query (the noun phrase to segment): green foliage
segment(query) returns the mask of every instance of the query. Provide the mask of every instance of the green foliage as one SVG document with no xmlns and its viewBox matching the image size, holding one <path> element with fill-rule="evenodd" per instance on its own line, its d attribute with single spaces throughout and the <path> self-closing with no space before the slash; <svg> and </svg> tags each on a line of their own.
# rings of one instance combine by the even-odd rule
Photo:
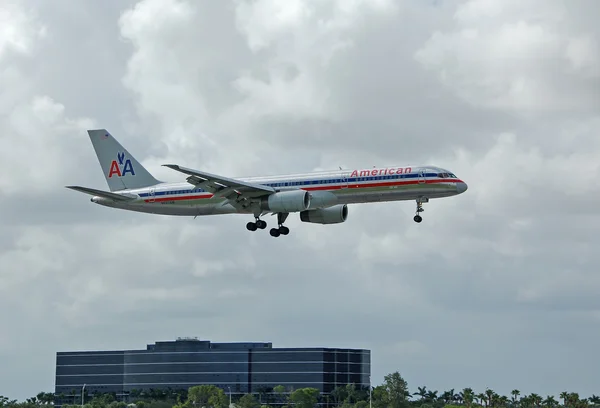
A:
<svg viewBox="0 0 600 408">
<path fill-rule="evenodd" d="M 384 385 L 383 396 L 385 405 L 390 408 L 403 408 L 408 406 L 408 398 L 410 394 L 408 390 L 408 385 L 398 372 L 395 372 L 384 376 Z"/>
<path fill-rule="evenodd" d="M 420 385 L 412 395 L 409 391 L 408 384 L 397 371 L 385 376 L 383 384 L 376 386 L 371 389 L 357 387 L 351 384 L 336 388 L 330 395 L 321 395 L 315 388 L 305 388 L 294 390 L 288 390 L 283 386 L 279 385 L 272 388 L 261 388 L 253 395 L 247 394 L 233 401 L 235 408 L 316 408 L 318 403 L 321 407 L 336 408 L 575 408 L 600 408 L 600 397 L 596 395 L 582 399 L 578 393 L 561 392 L 558 398 L 551 396 L 541 396 L 537 394 L 522 395 L 519 389 L 511 390 L 510 397 L 500 395 L 489 388 L 477 393 L 471 388 L 465 388 L 458 392 L 453 389 L 444 391 L 430 390 Z M 126 398 L 126 402 L 118 401 L 115 394 L 86 395 L 84 408 L 228 408 L 229 398 L 222 389 L 212 385 L 197 385 L 186 390 L 158 389 L 132 390 Z M 81 397 L 74 391 L 67 395 L 56 396 L 52 393 L 42 392 L 21 402 L 0 395 L 0 408 L 46 408 L 54 402 L 56 397 L 66 402 L 62 408 L 81 408 Z"/>
<path fill-rule="evenodd" d="M 290 396 L 290 400 L 296 407 L 301 408 L 311 408 L 315 407 L 319 399 L 319 390 L 314 388 L 303 388 L 292 392 Z"/>
<path fill-rule="evenodd" d="M 199 408 L 203 407 L 210 408 L 226 408 L 228 405 L 228 400 L 223 390 L 213 385 L 200 385 L 189 388 L 187 400 L 185 402 L 177 404 L 175 407 L 180 408 L 192 408 L 196 407 Z"/>
<path fill-rule="evenodd" d="M 245 394 L 247 395 L 242 396 L 236 404 L 238 408 L 261 408 L 260 404 L 257 400 L 254 395 L 250 394 Z"/>
</svg>

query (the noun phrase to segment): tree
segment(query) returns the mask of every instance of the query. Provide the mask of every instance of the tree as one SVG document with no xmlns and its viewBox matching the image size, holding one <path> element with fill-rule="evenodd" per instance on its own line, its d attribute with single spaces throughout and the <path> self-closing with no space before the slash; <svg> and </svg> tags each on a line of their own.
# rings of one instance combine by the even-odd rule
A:
<svg viewBox="0 0 600 408">
<path fill-rule="evenodd" d="M 478 393 L 476 396 L 476 397 L 479 401 L 481 405 L 485 405 L 487 408 L 487 398 L 485 394 L 486 393 Z"/>
<path fill-rule="evenodd" d="M 560 397 L 563 401 L 563 406 L 567 407 L 567 402 L 569 395 L 569 393 L 565 391 L 564 391 L 560 393 Z"/>
<path fill-rule="evenodd" d="M 515 389 L 511 391 L 512 396 L 512 400 L 513 404 L 516 404 L 517 402 L 517 400 L 520 394 L 520 391 L 517 389 Z"/>
<path fill-rule="evenodd" d="M 260 408 L 260 404 L 252 394 L 246 394 L 241 397 L 236 405 L 240 408 Z"/>
<path fill-rule="evenodd" d="M 384 388 L 386 392 L 386 403 L 391 408 L 400 408 L 408 406 L 407 400 L 410 395 L 407 383 L 398 372 L 395 372 L 384 376 Z"/>
<path fill-rule="evenodd" d="M 541 403 L 546 407 L 549 408 L 553 408 L 558 406 L 559 405 L 554 396 L 552 396 L 548 395 L 545 400 Z"/>
<path fill-rule="evenodd" d="M 259 395 L 259 401 L 260 403 L 264 403 L 264 402 L 268 403 L 272 402 L 270 397 L 272 392 L 273 392 L 273 388 L 271 387 L 260 386 L 258 387 L 257 387 L 256 391 Z"/>
<path fill-rule="evenodd" d="M 228 404 L 227 398 L 223 390 L 213 385 L 201 385 L 189 388 L 187 402 L 184 404 L 186 407 L 193 406 L 200 408 L 204 406 L 215 408 L 225 408 Z"/>
<path fill-rule="evenodd" d="M 285 387 L 282 385 L 278 385 L 274 387 L 273 390 L 277 395 L 278 402 L 283 403 L 283 402 L 287 402 L 285 398 L 284 399 L 284 395 L 286 391 Z"/>
<path fill-rule="evenodd" d="M 445 403 L 443 404 L 450 404 L 456 401 L 456 397 L 454 391 L 454 389 L 450 389 L 452 390 L 445 391 L 440 395 L 439 400 L 443 402 Z"/>
<path fill-rule="evenodd" d="M 422 401 L 424 401 L 427 395 L 427 391 L 426 386 L 422 386 L 424 387 L 417 387 L 418 391 L 411 395 L 416 395 L 420 396 Z"/>
<path fill-rule="evenodd" d="M 349 404 L 352 404 L 357 402 L 358 398 L 358 391 L 356 388 L 355 384 L 347 384 L 345 388 L 346 390 L 346 397 L 345 402 Z"/>
<path fill-rule="evenodd" d="M 380 386 L 373 387 L 371 395 L 373 408 L 387 408 L 388 395 L 386 389 L 384 385 L 378 385 Z"/>
<path fill-rule="evenodd" d="M 438 400 L 437 391 L 438 393 L 437 389 L 436 391 L 429 390 L 426 395 L 426 400 L 425 398 L 426 403 L 432 403 L 437 401 Z"/>
<path fill-rule="evenodd" d="M 301 388 L 291 393 L 290 397 L 290 401 L 294 403 L 298 408 L 313 408 L 318 402 L 319 390 L 315 388 Z"/>
<path fill-rule="evenodd" d="M 488 388 L 484 391 L 486 402 L 486 406 L 492 406 L 493 398 L 495 394 L 496 393 L 492 390 Z"/>
<path fill-rule="evenodd" d="M 464 388 L 460 394 L 467 408 L 470 408 L 474 400 L 474 393 L 472 389 L 470 388 Z"/>
<path fill-rule="evenodd" d="M 344 387 L 336 387 L 331 393 L 332 397 L 333 397 L 336 404 L 336 405 L 340 405 L 342 403 L 347 399 L 348 395 L 348 390 Z"/>
</svg>

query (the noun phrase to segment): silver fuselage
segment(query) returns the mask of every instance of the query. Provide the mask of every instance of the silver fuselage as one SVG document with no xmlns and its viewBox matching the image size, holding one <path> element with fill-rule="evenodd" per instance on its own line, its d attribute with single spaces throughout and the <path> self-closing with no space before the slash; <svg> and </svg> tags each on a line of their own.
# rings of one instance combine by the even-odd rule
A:
<svg viewBox="0 0 600 408">
<path fill-rule="evenodd" d="M 235 178 L 243 181 L 273 187 L 276 191 L 303 190 L 309 191 L 312 197 L 310 209 L 325 208 L 340 204 L 351 204 L 440 198 L 453 196 L 464 192 L 467 188 L 466 184 L 449 171 L 435 166 L 388 166 L 388 167 L 357 170 L 345 170 L 274 176 Z M 179 216 L 199 216 L 223 214 L 247 214 L 252 212 L 237 209 L 224 198 L 198 188 L 187 182 L 161 183 L 145 188 L 122 190 L 115 193 L 137 196 L 133 201 L 117 201 L 97 196 L 91 198 L 92 202 L 109 207 L 145 213 Z"/>
</svg>

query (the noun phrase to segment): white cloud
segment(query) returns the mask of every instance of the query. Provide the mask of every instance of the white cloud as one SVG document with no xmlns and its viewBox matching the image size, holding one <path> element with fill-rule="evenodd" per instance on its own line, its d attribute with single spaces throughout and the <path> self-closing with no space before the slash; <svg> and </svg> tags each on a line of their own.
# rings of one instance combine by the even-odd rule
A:
<svg viewBox="0 0 600 408">
<path fill-rule="evenodd" d="M 558 1 L 536 2 L 469 0 L 459 6 L 455 15 L 456 22 L 455 30 L 448 32 L 436 31 L 421 49 L 415 53 L 415 58 L 425 67 L 436 74 L 440 81 L 466 101 L 472 104 L 504 109 L 520 113 L 565 110 L 590 109 L 590 103 L 598 105 L 598 98 L 593 86 L 584 94 L 577 81 L 586 81 L 595 66 L 598 52 L 589 36 L 595 27 L 576 27 L 568 17 L 564 4 Z M 576 85 L 570 89 L 562 85 L 566 82 Z M 590 52 L 591 57 L 583 57 L 586 51 Z M 581 31 L 588 35 L 582 37 Z"/>
<path fill-rule="evenodd" d="M 18 100 L 10 113 L 8 121 L 0 123 L 0 130 L 4 136 L 2 141 L 6 148 L 0 149 L 0 158 L 11 171 L 0 179 L 0 190 L 2 195 L 11 195 L 16 193 L 31 194 L 30 184 L 36 185 L 36 193 L 47 192 L 63 186 L 65 180 L 71 179 L 78 169 L 88 164 L 79 159 L 77 142 L 81 139 L 81 133 L 94 126 L 93 120 L 85 119 L 69 119 L 64 112 L 64 106 L 45 96 L 35 96 L 29 100 Z"/>
<path fill-rule="evenodd" d="M 37 39 L 44 36 L 46 32 L 46 28 L 38 23 L 37 19 L 31 11 L 24 8 L 16 2 L 10 1 L 5 1 L 0 9 L 0 62 L 3 55 L 8 51 L 13 51 L 24 54 L 29 54 Z"/>
<path fill-rule="evenodd" d="M 597 39 L 589 35 L 572 38 L 568 43 L 566 50 L 566 55 L 575 71 L 592 77 L 596 77 L 600 76 L 600 45 Z"/>
</svg>

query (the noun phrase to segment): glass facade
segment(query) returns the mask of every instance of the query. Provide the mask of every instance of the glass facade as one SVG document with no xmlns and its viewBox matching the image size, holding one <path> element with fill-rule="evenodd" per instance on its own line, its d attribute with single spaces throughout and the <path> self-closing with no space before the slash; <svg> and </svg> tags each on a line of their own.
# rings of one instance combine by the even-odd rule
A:
<svg viewBox="0 0 600 408">
<path fill-rule="evenodd" d="M 80 403 L 83 389 L 88 396 L 94 393 L 115 393 L 119 399 L 135 390 L 168 389 L 187 389 L 193 385 L 211 384 L 222 388 L 226 394 L 267 393 L 279 385 L 284 386 L 288 392 L 299 388 L 310 387 L 316 388 L 323 394 L 328 394 L 339 386 L 354 384 L 358 387 L 370 387 L 370 351 L 358 349 L 312 348 L 273 348 L 271 343 L 214 343 L 193 339 L 180 339 L 170 342 L 158 342 L 147 346 L 146 350 L 66 352 L 57 352 L 55 394 L 64 396 L 58 403 Z"/>
</svg>

